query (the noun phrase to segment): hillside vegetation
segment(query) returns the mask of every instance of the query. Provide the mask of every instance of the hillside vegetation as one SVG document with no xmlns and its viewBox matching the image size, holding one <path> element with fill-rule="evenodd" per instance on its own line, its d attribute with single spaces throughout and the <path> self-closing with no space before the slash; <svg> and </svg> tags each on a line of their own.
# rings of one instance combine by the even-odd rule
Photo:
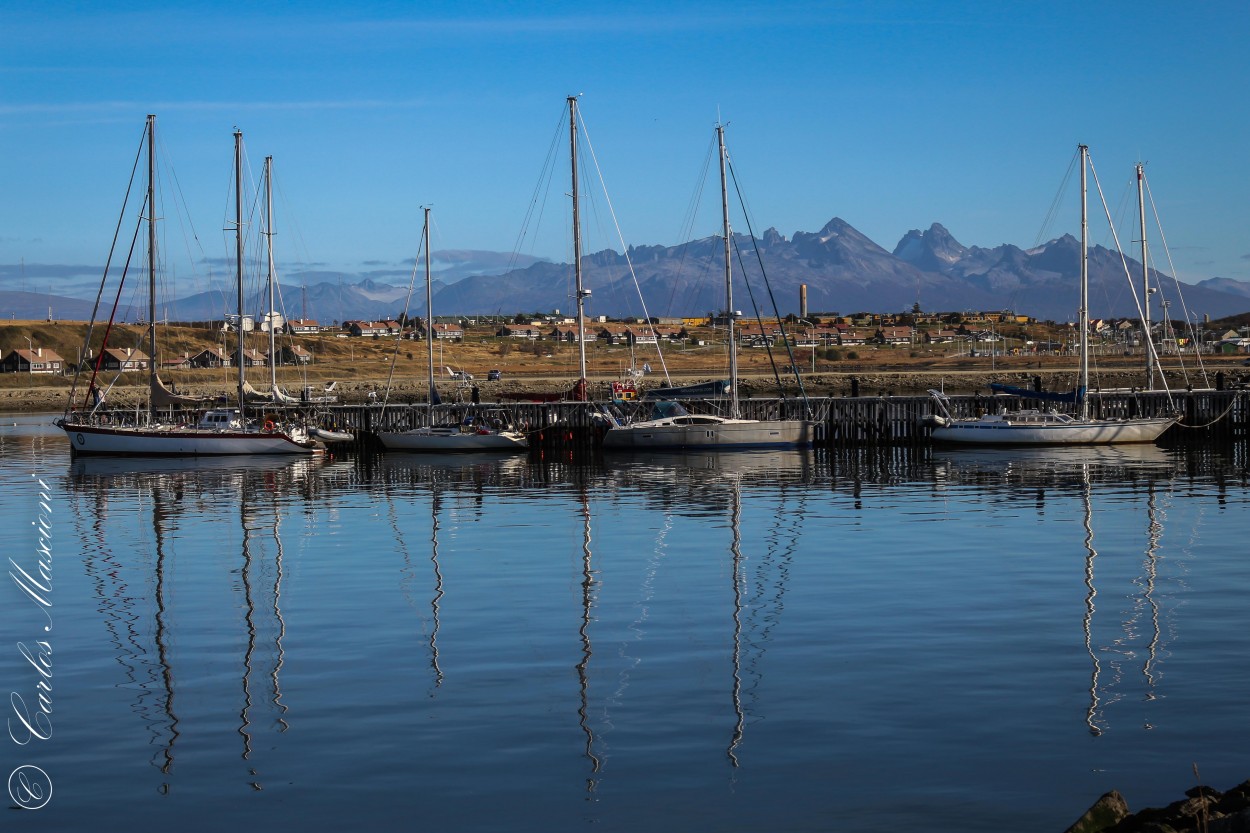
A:
<svg viewBox="0 0 1250 833">
<path fill-rule="evenodd" d="M 1075 384 L 1075 357 L 1066 355 L 1012 355 L 1011 344 L 1021 345 L 1026 337 L 1041 340 L 1062 338 L 1061 333 L 1031 325 L 1028 331 L 1004 328 L 1008 349 L 996 356 L 970 355 L 967 347 L 953 344 L 794 349 L 793 358 L 783 348 L 742 348 L 738 359 L 745 395 L 770 396 L 778 392 L 773 365 L 779 369 L 785 395 L 798 394 L 798 382 L 784 369 L 793 363 L 804 376 L 805 390 L 810 395 L 847 395 L 851 376 L 860 379 L 864 393 L 919 394 L 934 386 L 953 392 L 983 391 L 990 379 L 1028 384 L 1038 375 L 1049 389 L 1064 390 Z M 426 361 L 425 342 L 321 333 L 302 337 L 280 337 L 280 346 L 300 345 L 314 357 L 308 367 L 279 367 L 279 384 L 294 394 L 307 385 L 316 390 L 333 381 L 341 402 L 359 401 L 389 389 L 401 401 L 425 398 Z M 469 329 L 463 341 L 435 344 L 436 375 L 444 397 L 455 396 L 456 382 L 445 375 L 444 366 L 469 372 L 487 401 L 501 392 L 566 389 L 577 376 L 578 356 L 575 344 L 496 337 L 491 329 Z M 663 347 L 662 359 L 653 347 L 639 346 L 633 356 L 626 345 L 587 344 L 588 375 L 594 397 L 606 397 L 608 382 L 621 377 L 631 364 L 649 364 L 653 371 L 644 384 L 658 387 L 667 375 L 674 384 L 725 377 L 727 361 L 723 335 L 709 329 L 693 331 L 693 341 Z M 13 321 L 0 324 L 0 356 L 27 345 L 51 349 L 72 365 L 77 361 L 88 328 L 84 322 Z M 66 375 L 0 373 L 0 396 L 13 406 L 60 408 L 73 372 Z M 234 354 L 236 336 L 211 327 L 169 325 L 159 330 L 165 360 L 217 347 Z M 214 395 L 232 392 L 238 380 L 236 367 L 161 371 L 162 378 L 188 393 Z M 1141 385 L 1143 357 L 1106 348 L 1098 358 L 1099 384 L 1107 388 Z M 116 403 L 139 403 L 146 398 L 146 372 L 105 377 L 104 384 L 114 386 L 110 399 Z M 146 327 L 129 325 L 114 327 L 109 345 L 145 350 Z M 1203 362 L 1211 372 L 1224 368 L 1231 384 L 1245 377 L 1244 356 L 1207 356 Z M 1194 377 L 1195 363 L 1190 355 L 1184 359 L 1188 375 L 1168 373 L 1178 386 L 1205 384 Z M 268 369 L 254 366 L 246 372 L 253 385 L 267 387 Z M 248 336 L 248 346 L 265 352 L 268 338 L 260 332 Z M 104 328 L 95 327 L 89 351 L 98 356 Z M 488 370 L 500 370 L 501 381 L 487 381 Z M 1165 367 L 1176 366 L 1175 357 L 1165 357 Z"/>
</svg>

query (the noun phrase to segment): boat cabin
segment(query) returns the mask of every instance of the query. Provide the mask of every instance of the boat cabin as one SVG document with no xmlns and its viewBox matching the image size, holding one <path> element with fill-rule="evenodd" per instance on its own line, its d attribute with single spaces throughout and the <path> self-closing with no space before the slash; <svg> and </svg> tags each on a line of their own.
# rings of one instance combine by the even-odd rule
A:
<svg viewBox="0 0 1250 833">
<path fill-rule="evenodd" d="M 232 409 L 215 409 L 204 412 L 197 424 L 197 428 L 203 430 L 218 430 L 222 431 L 233 430 L 238 430 L 242 428 L 242 422 L 238 410 Z"/>
</svg>

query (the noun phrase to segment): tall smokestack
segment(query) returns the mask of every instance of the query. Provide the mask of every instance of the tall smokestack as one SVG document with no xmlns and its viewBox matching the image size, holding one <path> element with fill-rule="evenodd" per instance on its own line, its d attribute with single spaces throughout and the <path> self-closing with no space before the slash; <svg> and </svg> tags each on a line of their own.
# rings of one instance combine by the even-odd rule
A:
<svg viewBox="0 0 1250 833">
<path fill-rule="evenodd" d="M 800 284 L 800 297 L 799 301 L 800 305 L 800 309 L 799 318 L 808 318 L 807 291 L 807 284 Z"/>
</svg>

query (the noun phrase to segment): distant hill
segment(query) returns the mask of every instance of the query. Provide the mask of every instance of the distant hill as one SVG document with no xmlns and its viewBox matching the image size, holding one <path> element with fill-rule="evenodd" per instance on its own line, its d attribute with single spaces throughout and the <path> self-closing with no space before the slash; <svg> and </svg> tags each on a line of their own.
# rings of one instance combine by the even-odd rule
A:
<svg viewBox="0 0 1250 833">
<path fill-rule="evenodd" d="M 1202 288 L 1245 297 L 1250 297 L 1250 283 L 1243 282 L 1219 277 L 1209 279 L 1201 281 L 1194 285 Z"/>
<path fill-rule="evenodd" d="M 393 318 L 403 310 L 408 286 L 396 286 L 366 279 L 354 284 L 322 282 L 306 286 L 288 285 L 280 287 L 277 294 L 281 299 L 279 306 L 291 319 L 310 318 L 326 325 L 346 320 Z M 236 305 L 235 297 L 219 291 L 210 291 L 183 298 L 170 305 L 169 315 L 180 320 L 220 320 L 228 313 L 233 313 Z M 247 310 L 257 314 L 268 307 L 267 294 L 258 292 L 244 299 Z M 420 298 L 424 299 L 423 283 Z"/>
<path fill-rule="evenodd" d="M 0 291 L 0 316 L 5 320 L 90 320 L 94 302 L 48 294 L 24 291 Z"/>
<path fill-rule="evenodd" d="M 760 235 L 758 260 L 747 236 L 734 234 L 734 306 L 751 317 L 756 304 L 764 315 L 771 315 L 770 291 L 782 314 L 799 311 L 800 285 L 806 285 L 810 313 L 902 312 L 918 304 L 924 311 L 1011 310 L 1043 320 L 1074 321 L 1077 317 L 1080 244 L 1070 234 L 1028 250 L 1007 243 L 991 249 L 963 246 L 940 224 L 908 232 L 889 252 L 837 217 L 816 233 L 796 232 L 790 240 L 772 228 Z M 710 237 L 678 245 L 631 246 L 627 256 L 609 249 L 583 257 L 583 284 L 593 292 L 586 307 L 591 315 L 643 315 L 658 316 L 701 315 L 724 308 L 722 240 Z M 453 252 L 444 257 L 446 280 L 435 280 L 434 305 L 438 314 L 503 314 L 574 309 L 572 265 L 479 252 Z M 403 310 L 409 287 L 366 279 L 351 284 L 340 279 L 281 288 L 287 316 L 313 318 L 325 324 L 344 320 L 394 318 Z M 1097 245 L 1090 252 L 1090 317 L 1137 317 L 1133 292 L 1125 278 L 1125 262 L 1113 251 Z M 1218 277 L 1183 287 L 1185 307 L 1191 314 L 1215 319 L 1250 311 L 1250 285 Z M 85 318 L 91 310 L 87 302 L 23 292 L 0 292 L 0 316 L 43 319 L 50 304 L 57 318 Z M 217 320 L 234 305 L 224 292 L 207 292 L 165 305 L 160 316 L 185 320 Z M 1173 279 L 1161 276 L 1162 297 L 1172 301 L 1171 317 L 1183 318 Z M 407 311 L 414 316 L 424 314 L 424 290 L 419 286 Z M 1127 268 L 1134 282 L 1140 284 L 1140 264 L 1127 258 Z M 254 296 L 247 304 L 253 312 L 265 306 Z M 759 260 L 767 271 L 768 285 L 762 280 Z M 519 267 L 495 274 L 512 261 Z"/>
</svg>

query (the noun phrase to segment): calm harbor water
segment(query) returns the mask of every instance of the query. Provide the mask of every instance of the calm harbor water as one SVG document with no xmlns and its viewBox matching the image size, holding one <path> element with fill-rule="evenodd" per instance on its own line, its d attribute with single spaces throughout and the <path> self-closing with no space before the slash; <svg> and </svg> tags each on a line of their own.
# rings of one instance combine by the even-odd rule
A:
<svg viewBox="0 0 1250 833">
<path fill-rule="evenodd" d="M 1223 789 L 1250 777 L 1250 558 L 1250 479 L 1245 450 L 917 451 L 626 456 L 584 462 L 402 456 L 286 461 L 74 461 L 47 416 L 0 419 L 0 505 L 9 527 L 10 572 L 48 573 L 47 608 L 9 579 L 0 606 L 0 685 L 11 697 L 1 775 L 36 765 L 53 786 L 42 810 L 8 813 L 5 830 L 222 830 L 237 825 L 297 829 L 604 830 L 1062 830 L 1106 789 L 1120 789 L 1135 809 L 1176 800 L 1195 778 Z"/>
</svg>

